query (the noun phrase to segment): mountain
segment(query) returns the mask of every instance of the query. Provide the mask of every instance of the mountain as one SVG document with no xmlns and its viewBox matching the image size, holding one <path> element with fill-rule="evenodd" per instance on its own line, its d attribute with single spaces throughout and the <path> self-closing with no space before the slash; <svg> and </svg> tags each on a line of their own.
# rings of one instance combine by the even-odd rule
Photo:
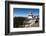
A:
<svg viewBox="0 0 46 36">
<path fill-rule="evenodd" d="M 35 18 L 34 16 L 32 19 L 28 19 L 27 17 L 14 17 L 14 18 L 13 22 L 14 21 L 13 25 L 14 23 L 14 28 L 24 27 L 31 26 L 29 27 L 33 26 L 31 27 L 35 26 L 34 27 L 39 25 L 39 17 Z M 25 26 L 26 25 L 28 26 Z"/>
</svg>

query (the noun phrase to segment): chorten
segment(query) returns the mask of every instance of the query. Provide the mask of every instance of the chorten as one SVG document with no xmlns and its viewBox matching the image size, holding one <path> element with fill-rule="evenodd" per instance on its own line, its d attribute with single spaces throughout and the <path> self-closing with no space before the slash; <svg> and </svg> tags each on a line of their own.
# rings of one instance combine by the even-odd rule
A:
<svg viewBox="0 0 46 36">
<path fill-rule="evenodd" d="M 29 12 L 28 15 L 27 15 L 29 19 L 32 19 L 33 16 L 31 12 Z"/>
</svg>

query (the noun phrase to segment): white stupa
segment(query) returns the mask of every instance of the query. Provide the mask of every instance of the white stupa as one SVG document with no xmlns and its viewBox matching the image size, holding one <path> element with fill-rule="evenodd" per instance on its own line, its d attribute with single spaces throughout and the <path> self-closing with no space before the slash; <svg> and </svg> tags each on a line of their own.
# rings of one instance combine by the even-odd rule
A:
<svg viewBox="0 0 46 36">
<path fill-rule="evenodd" d="M 30 11 L 27 15 L 27 19 L 24 21 L 25 25 L 23 26 L 27 27 L 31 27 L 31 25 L 35 24 L 36 19 L 37 17 L 33 19 L 33 15 Z"/>
<path fill-rule="evenodd" d="M 33 17 L 31 12 L 29 12 L 27 16 L 28 16 L 28 19 L 32 19 L 32 17 Z"/>
</svg>

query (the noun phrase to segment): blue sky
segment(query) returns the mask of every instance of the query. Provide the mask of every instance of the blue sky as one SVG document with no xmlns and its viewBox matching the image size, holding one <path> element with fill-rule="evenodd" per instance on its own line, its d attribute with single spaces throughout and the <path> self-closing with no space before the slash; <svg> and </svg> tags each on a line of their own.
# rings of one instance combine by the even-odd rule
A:
<svg viewBox="0 0 46 36">
<path fill-rule="evenodd" d="M 39 15 L 39 9 L 33 8 L 35 9 L 29 8 L 13 8 L 13 16 L 23 16 L 29 13 L 30 12 L 35 16 Z"/>
</svg>

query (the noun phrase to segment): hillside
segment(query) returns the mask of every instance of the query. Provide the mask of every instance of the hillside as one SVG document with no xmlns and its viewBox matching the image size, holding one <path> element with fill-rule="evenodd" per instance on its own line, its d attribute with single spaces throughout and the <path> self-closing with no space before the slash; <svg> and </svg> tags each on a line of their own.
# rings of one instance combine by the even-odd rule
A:
<svg viewBox="0 0 46 36">
<path fill-rule="evenodd" d="M 29 21 L 29 19 L 25 17 L 14 17 L 14 20 L 13 21 L 15 22 L 13 24 L 14 24 L 14 28 L 19 28 L 19 27 L 38 27 L 39 26 L 39 18 L 36 19 L 31 19 L 31 21 Z M 25 22 L 24 22 L 25 21 Z M 30 23 L 29 23 L 30 22 Z M 29 23 L 29 24 L 28 23 Z"/>
</svg>

